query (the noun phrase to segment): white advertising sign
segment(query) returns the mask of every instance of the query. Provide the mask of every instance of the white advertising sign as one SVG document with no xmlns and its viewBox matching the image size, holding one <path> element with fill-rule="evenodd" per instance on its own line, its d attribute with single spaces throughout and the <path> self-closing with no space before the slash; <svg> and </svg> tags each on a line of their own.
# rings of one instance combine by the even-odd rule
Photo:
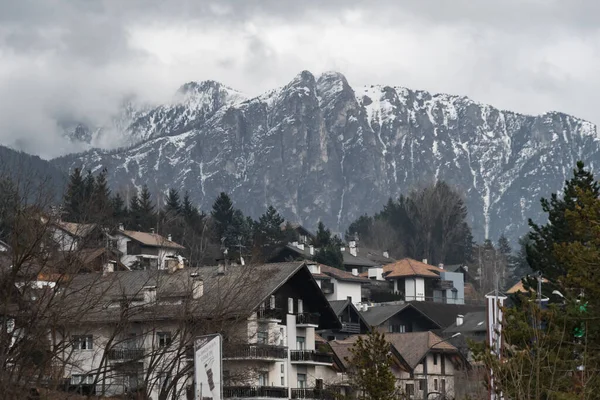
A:
<svg viewBox="0 0 600 400">
<path fill-rule="evenodd" d="M 219 334 L 198 337 L 195 341 L 195 355 L 194 360 L 196 392 L 195 397 L 196 400 L 222 400 L 222 340 Z"/>
</svg>

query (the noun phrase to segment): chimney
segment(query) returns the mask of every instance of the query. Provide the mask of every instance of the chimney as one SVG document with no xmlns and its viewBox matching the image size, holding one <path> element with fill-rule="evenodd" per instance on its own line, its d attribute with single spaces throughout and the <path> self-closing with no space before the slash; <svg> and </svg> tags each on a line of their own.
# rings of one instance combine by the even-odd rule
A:
<svg viewBox="0 0 600 400">
<path fill-rule="evenodd" d="M 225 275 L 225 266 L 223 265 L 219 265 L 217 269 L 217 275 Z"/>
<path fill-rule="evenodd" d="M 351 254 L 351 255 L 356 257 L 357 255 L 358 250 L 356 245 L 356 241 L 352 240 L 350 241 L 349 242 L 349 250 Z"/>
<path fill-rule="evenodd" d="M 198 299 L 203 296 L 203 291 L 204 287 L 203 280 L 202 280 L 197 272 L 193 273 L 191 273 L 190 276 L 192 279 L 192 297 L 194 300 Z"/>
<path fill-rule="evenodd" d="M 119 223 L 118 228 L 118 230 L 123 231 L 124 229 L 124 225 L 123 223 Z"/>
<path fill-rule="evenodd" d="M 108 261 L 107 263 L 103 265 L 103 275 L 105 276 L 110 273 L 114 272 L 115 266 L 115 262 L 113 261 Z"/>
<path fill-rule="evenodd" d="M 151 228 L 150 231 L 151 234 L 154 234 L 155 233 L 155 229 L 153 228 Z"/>
<path fill-rule="evenodd" d="M 314 255 L 314 247 L 313 245 L 309 245 L 309 252 L 311 256 Z"/>
<path fill-rule="evenodd" d="M 463 324 L 464 320 L 464 316 L 459 314 L 456 319 L 456 324 L 457 326 L 461 326 Z"/>
<path fill-rule="evenodd" d="M 298 246 L 297 246 L 300 250 L 304 250 L 304 243 L 298 243 Z"/>
<path fill-rule="evenodd" d="M 444 268 L 444 264 L 443 263 L 439 263 L 438 267 L 443 270 Z"/>
<path fill-rule="evenodd" d="M 352 274 L 353 276 L 357 276 L 359 275 L 358 270 L 357 268 L 353 268 L 352 270 Z"/>
<path fill-rule="evenodd" d="M 464 265 L 463 268 L 467 273 L 468 271 L 468 266 L 466 265 Z"/>
<path fill-rule="evenodd" d="M 387 250 L 383 252 L 383 257 L 388 258 L 389 258 L 389 253 Z"/>
<path fill-rule="evenodd" d="M 170 234 L 169 233 L 167 237 L 168 241 L 172 241 L 172 235 Z"/>
<path fill-rule="evenodd" d="M 421 261 L 425 264 L 428 264 L 428 260 L 426 258 Z"/>
<path fill-rule="evenodd" d="M 144 303 L 148 304 L 156 301 L 156 297 L 157 287 L 155 286 L 144 286 L 142 289 L 143 293 Z"/>
</svg>

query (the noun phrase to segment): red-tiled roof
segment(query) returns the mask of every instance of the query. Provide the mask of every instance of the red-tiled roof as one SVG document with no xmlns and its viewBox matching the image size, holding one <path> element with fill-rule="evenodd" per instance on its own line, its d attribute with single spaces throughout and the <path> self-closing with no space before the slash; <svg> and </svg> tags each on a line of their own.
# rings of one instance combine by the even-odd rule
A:
<svg viewBox="0 0 600 400">
<path fill-rule="evenodd" d="M 410 276 L 419 276 L 424 277 L 439 278 L 440 274 L 443 270 L 436 266 L 431 265 L 409 258 L 405 258 L 396 262 L 389 264 L 383 266 L 383 275 L 387 278 L 396 278 Z"/>
</svg>

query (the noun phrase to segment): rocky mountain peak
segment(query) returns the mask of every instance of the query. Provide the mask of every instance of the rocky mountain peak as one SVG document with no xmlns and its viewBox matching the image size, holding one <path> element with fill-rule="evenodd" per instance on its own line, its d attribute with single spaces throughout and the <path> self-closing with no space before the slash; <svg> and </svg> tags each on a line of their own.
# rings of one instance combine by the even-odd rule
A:
<svg viewBox="0 0 600 400">
<path fill-rule="evenodd" d="M 314 227 L 319 220 L 340 233 L 359 215 L 379 211 L 389 197 L 395 198 L 417 186 L 438 180 L 445 180 L 464 194 L 475 240 L 496 239 L 502 232 L 514 240 L 527 230 L 527 217 L 542 216 L 538 199 L 560 189 L 578 159 L 593 167 L 600 164 L 600 143 L 595 126 L 589 122 L 557 112 L 531 116 L 498 109 L 464 97 L 383 85 L 352 87 L 341 73 L 327 72 L 317 77 L 303 70 L 286 85 L 249 100 L 238 92 L 216 82 L 190 82 L 182 86 L 184 100 L 162 105 L 137 113 L 125 131 L 135 145 L 121 151 L 95 151 L 63 157 L 53 162 L 68 169 L 79 165 L 88 168 L 107 167 L 116 188 L 134 184 L 137 188 L 150 180 L 164 192 L 171 187 L 187 191 L 202 208 L 208 209 L 219 191 L 227 191 L 246 213 L 256 217 L 272 204 L 289 219 Z"/>
</svg>

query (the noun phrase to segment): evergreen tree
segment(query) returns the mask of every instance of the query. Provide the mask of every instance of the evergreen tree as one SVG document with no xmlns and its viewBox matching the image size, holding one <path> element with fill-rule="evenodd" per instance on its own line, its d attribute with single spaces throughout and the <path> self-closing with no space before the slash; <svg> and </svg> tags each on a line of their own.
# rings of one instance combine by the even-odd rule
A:
<svg viewBox="0 0 600 400">
<path fill-rule="evenodd" d="M 126 224 L 128 216 L 128 212 L 127 207 L 124 200 L 118 192 L 111 200 L 111 204 L 112 216 L 114 221 L 119 224 L 119 223 Z M 137 201 L 137 196 L 136 199 Z"/>
<path fill-rule="evenodd" d="M 573 178 L 565 183 L 562 197 L 555 193 L 552 194 L 549 200 L 544 198 L 541 201 L 543 211 L 548 214 L 548 222 L 543 225 L 535 224 L 530 218 L 529 223 L 532 230 L 529 236 L 530 244 L 527 249 L 527 260 L 533 271 L 541 271 L 545 277 L 553 281 L 566 274 L 568 266 L 557 260 L 554 254 L 554 246 L 579 240 L 585 240 L 588 235 L 584 232 L 575 234 L 565 219 L 565 212 L 574 210 L 581 205 L 577 195 L 578 191 L 589 192 L 594 196 L 598 197 L 600 190 L 600 186 L 590 171 L 586 170 L 583 162 L 579 161 L 574 172 Z"/>
<path fill-rule="evenodd" d="M 79 222 L 83 215 L 85 208 L 85 190 L 84 179 L 79 168 L 75 168 L 69 177 L 69 181 L 66 192 L 64 197 L 63 208 L 65 214 L 64 218 L 69 221 L 75 222 Z"/>
<path fill-rule="evenodd" d="M 261 254 L 263 259 L 267 259 L 272 252 L 279 247 L 283 246 L 286 242 L 286 233 L 282 228 L 285 219 L 279 214 L 273 206 L 269 206 L 265 213 L 260 216 L 254 228 L 254 243 Z"/>
<path fill-rule="evenodd" d="M 141 192 L 139 196 L 139 221 L 140 227 L 142 231 L 148 232 L 155 228 L 156 224 L 156 210 L 151 197 L 148 187 L 144 185 Z"/>
<path fill-rule="evenodd" d="M 87 207 L 88 205 L 89 207 L 91 199 L 94 193 L 95 185 L 96 184 L 94 175 L 92 174 L 91 170 L 88 170 L 83 182 L 84 192 L 84 201 Z"/>
<path fill-rule="evenodd" d="M 229 229 L 231 233 L 231 228 L 228 228 L 233 224 L 234 209 L 232 201 L 226 193 L 221 192 L 213 204 L 212 209 L 211 216 L 213 220 L 216 239 L 219 243 L 225 236 L 225 232 Z"/>
<path fill-rule="evenodd" d="M 133 230 L 138 230 L 136 231 L 142 230 L 141 213 L 141 208 L 138 196 L 135 194 L 130 198 L 129 208 L 127 228 Z"/>
<path fill-rule="evenodd" d="M 327 229 L 322 221 L 319 221 L 316 234 L 314 239 L 313 239 L 312 243 L 315 248 L 325 247 L 330 243 L 331 239 L 331 230 Z"/>
<path fill-rule="evenodd" d="M 166 197 L 164 212 L 169 215 L 178 215 L 182 209 L 182 204 L 181 206 L 178 190 L 171 188 L 168 192 L 167 199 Z"/>
<path fill-rule="evenodd" d="M 0 178 L 0 239 L 6 242 L 10 242 L 10 237 L 16 227 L 15 224 L 20 207 L 20 201 L 17 188 L 13 181 L 8 178 Z"/>
<path fill-rule="evenodd" d="M 90 200 L 90 209 L 93 214 L 93 221 L 102 223 L 106 218 L 112 214 L 112 209 L 111 192 L 107 180 L 107 170 L 103 169 L 95 178 L 92 196 Z"/>
<path fill-rule="evenodd" d="M 385 334 L 375 331 L 370 333 L 364 338 L 360 335 L 350 350 L 351 356 L 345 359 L 349 364 L 349 379 L 354 389 L 363 395 L 362 399 L 375 400 L 388 400 L 396 397 L 396 379 L 392 371 L 392 366 L 393 362 L 391 352 L 391 345 L 385 340 Z"/>
<path fill-rule="evenodd" d="M 328 243 L 324 246 L 318 248 L 313 258 L 316 262 L 340 269 L 344 269 L 343 255 L 341 251 L 342 242 L 337 235 L 332 237 Z"/>
</svg>

